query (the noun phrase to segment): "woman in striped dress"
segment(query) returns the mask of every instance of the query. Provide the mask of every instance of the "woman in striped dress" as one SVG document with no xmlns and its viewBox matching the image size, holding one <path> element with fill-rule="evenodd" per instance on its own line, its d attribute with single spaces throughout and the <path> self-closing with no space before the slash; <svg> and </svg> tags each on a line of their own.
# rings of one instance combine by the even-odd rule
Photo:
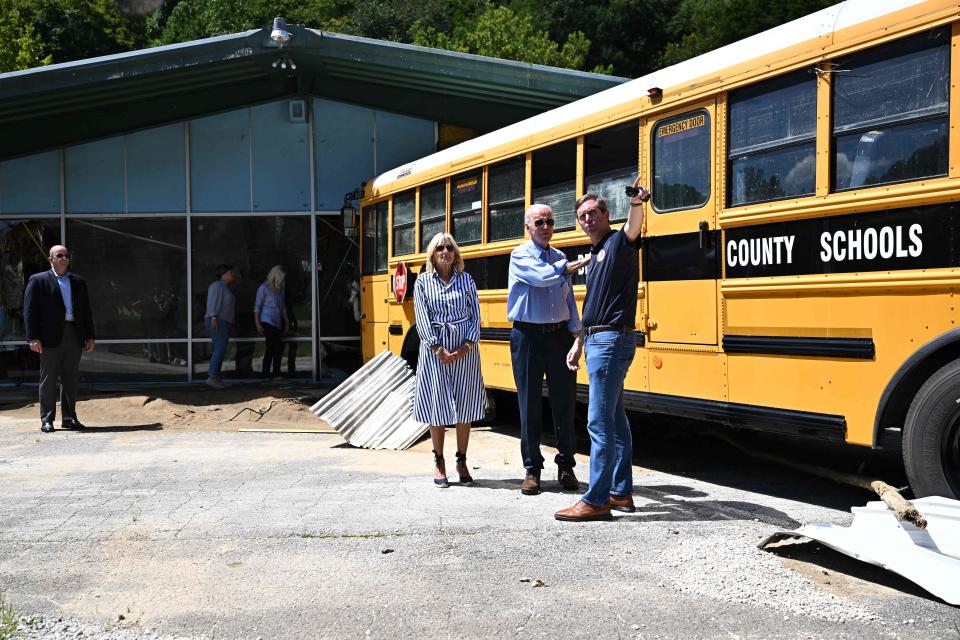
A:
<svg viewBox="0 0 960 640">
<path fill-rule="evenodd" d="M 417 329 L 421 342 L 418 360 L 414 419 L 430 425 L 435 463 L 434 484 L 442 488 L 448 487 L 443 450 L 445 427 L 456 425 L 457 449 L 457 469 L 461 484 L 468 485 L 473 482 L 465 462 L 471 423 L 484 417 L 486 403 L 478 350 L 480 319 L 479 303 L 476 286 L 471 276 L 464 272 L 464 264 L 457 244 L 450 234 L 438 233 L 431 240 L 426 250 L 427 260 L 424 273 L 414 281 L 414 298 Z"/>
</svg>

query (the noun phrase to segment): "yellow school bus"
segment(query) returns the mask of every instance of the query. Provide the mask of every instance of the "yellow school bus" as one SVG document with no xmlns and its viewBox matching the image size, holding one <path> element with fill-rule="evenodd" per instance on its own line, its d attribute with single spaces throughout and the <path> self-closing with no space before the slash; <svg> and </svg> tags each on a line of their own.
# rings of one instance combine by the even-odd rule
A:
<svg viewBox="0 0 960 640">
<path fill-rule="evenodd" d="M 589 191 L 606 197 L 614 221 L 626 215 L 624 188 L 638 172 L 652 193 L 643 230 L 635 359 L 626 380 L 625 402 L 630 409 L 706 419 L 734 426 L 872 447 L 900 446 L 914 494 L 960 497 L 960 188 L 960 10 L 954 1 L 860 1 L 844 3 L 434 154 L 376 177 L 366 185 L 362 207 L 362 342 L 365 360 L 384 349 L 416 358 L 413 301 L 394 295 L 393 274 L 409 273 L 406 290 L 425 261 L 424 247 L 436 231 L 449 230 L 461 245 L 466 267 L 478 284 L 482 315 L 481 354 L 486 386 L 513 391 L 506 302 L 509 252 L 523 240 L 523 209 L 535 201 L 552 205 L 557 223 L 553 244 L 572 257 L 589 252 L 589 241 L 575 225 L 573 199 Z M 581 400 L 587 396 L 583 367 L 578 378 Z M 574 291 L 583 304 L 582 276 Z"/>
</svg>

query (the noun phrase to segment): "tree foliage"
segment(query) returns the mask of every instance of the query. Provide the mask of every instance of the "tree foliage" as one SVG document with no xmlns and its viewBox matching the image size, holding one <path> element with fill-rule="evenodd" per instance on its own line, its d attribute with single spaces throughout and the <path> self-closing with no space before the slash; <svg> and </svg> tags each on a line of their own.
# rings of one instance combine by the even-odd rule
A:
<svg viewBox="0 0 960 640">
<path fill-rule="evenodd" d="M 269 25 L 275 15 L 283 15 L 288 23 L 373 38 L 431 46 L 528 62 L 635 77 L 683 60 L 833 4 L 832 0 L 575 0 L 0 0 L 0 72 L 245 31 Z"/>
<path fill-rule="evenodd" d="M 560 44 L 552 40 L 547 31 L 538 29 L 529 14 L 517 14 L 508 7 L 487 4 L 474 20 L 457 23 L 451 32 L 442 32 L 431 26 L 418 23 L 413 28 L 414 43 L 419 45 L 539 64 L 576 69 L 582 69 L 591 43 L 581 31 L 574 31 Z M 600 72 L 610 72 L 606 67 Z"/>
</svg>

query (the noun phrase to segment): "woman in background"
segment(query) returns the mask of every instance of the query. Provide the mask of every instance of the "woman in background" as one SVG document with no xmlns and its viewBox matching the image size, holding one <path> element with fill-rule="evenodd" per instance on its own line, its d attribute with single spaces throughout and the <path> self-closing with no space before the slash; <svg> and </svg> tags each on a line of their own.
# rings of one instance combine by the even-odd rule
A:
<svg viewBox="0 0 960 640">
<path fill-rule="evenodd" d="M 285 330 L 289 323 L 285 301 L 285 273 L 281 265 L 275 265 L 270 270 L 265 280 L 259 287 L 256 294 L 254 309 L 254 315 L 257 332 L 267 338 L 262 370 L 265 377 L 280 377 L 283 348 L 282 337 Z"/>
</svg>

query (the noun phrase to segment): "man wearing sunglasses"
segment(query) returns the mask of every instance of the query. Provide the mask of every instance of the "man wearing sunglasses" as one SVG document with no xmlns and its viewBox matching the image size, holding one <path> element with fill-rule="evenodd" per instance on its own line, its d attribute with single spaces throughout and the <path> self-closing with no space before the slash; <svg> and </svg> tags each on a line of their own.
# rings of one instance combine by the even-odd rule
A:
<svg viewBox="0 0 960 640">
<path fill-rule="evenodd" d="M 531 238 L 511 252 L 508 277 L 508 319 L 514 323 L 511 332 L 511 356 L 521 418 L 521 452 L 526 473 L 520 489 L 523 495 L 537 495 L 540 491 L 540 477 L 544 462 L 540 449 L 542 426 L 542 383 L 546 374 L 558 451 L 555 462 L 558 466 L 558 481 L 563 490 L 576 490 L 579 484 L 573 470 L 575 444 L 573 419 L 576 396 L 576 374 L 566 367 L 565 356 L 582 328 L 574 296 L 571 275 L 589 262 L 590 257 L 570 262 L 563 253 L 550 245 L 555 223 L 551 207 L 535 203 L 525 213 L 525 226 Z"/>
<path fill-rule="evenodd" d="M 95 345 L 93 320 L 86 279 L 68 272 L 71 256 L 66 247 L 58 245 L 50 248 L 48 260 L 52 269 L 31 276 L 26 287 L 24 301 L 24 317 L 29 348 L 40 355 L 40 377 L 39 394 L 42 432 L 53 432 L 56 413 L 56 386 L 59 377 L 61 390 L 60 397 L 63 429 L 83 430 L 85 426 L 77 419 L 75 408 L 79 378 L 79 367 L 82 351 L 91 352 Z"/>
</svg>

